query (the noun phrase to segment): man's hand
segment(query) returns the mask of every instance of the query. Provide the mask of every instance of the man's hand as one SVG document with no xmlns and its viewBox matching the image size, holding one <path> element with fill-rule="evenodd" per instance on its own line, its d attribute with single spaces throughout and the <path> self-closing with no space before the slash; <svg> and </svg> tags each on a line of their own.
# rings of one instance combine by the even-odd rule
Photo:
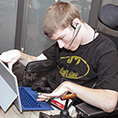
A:
<svg viewBox="0 0 118 118">
<path fill-rule="evenodd" d="M 19 50 L 15 50 L 17 49 L 13 50 L 12 50 L 4 52 L 0 55 L 0 60 L 8 64 L 8 67 L 11 71 L 12 69 L 13 64 L 19 60 L 21 55 Z"/>
<path fill-rule="evenodd" d="M 68 88 L 66 86 L 65 82 L 64 82 L 58 86 L 53 92 L 49 94 L 44 93 L 41 95 L 37 97 L 40 98 L 36 100 L 38 101 L 43 101 L 48 100 L 52 98 L 59 98 L 64 95 L 68 93 Z"/>
</svg>

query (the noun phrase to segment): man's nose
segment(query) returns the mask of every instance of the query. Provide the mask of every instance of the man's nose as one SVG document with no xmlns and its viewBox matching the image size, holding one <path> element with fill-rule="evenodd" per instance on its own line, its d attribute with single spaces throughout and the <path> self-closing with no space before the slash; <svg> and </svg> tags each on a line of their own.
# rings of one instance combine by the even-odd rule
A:
<svg viewBox="0 0 118 118">
<path fill-rule="evenodd" d="M 64 43 L 62 40 L 58 40 L 58 42 L 57 40 L 59 48 L 63 48 L 65 44 Z"/>
</svg>

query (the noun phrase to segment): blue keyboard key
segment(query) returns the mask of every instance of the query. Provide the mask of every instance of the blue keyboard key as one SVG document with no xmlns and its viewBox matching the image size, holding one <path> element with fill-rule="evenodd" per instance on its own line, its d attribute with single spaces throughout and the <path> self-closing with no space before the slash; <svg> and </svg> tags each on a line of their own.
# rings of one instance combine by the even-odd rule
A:
<svg viewBox="0 0 118 118">
<path fill-rule="evenodd" d="M 41 107 L 39 103 L 34 100 L 27 91 L 23 88 L 19 88 L 20 96 L 22 105 L 27 108 L 40 108 Z"/>
</svg>

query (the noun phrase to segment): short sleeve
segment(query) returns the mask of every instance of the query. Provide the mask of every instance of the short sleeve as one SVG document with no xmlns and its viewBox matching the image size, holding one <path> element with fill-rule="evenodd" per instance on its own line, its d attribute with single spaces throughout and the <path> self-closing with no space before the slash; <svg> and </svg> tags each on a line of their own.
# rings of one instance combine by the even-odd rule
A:
<svg viewBox="0 0 118 118">
<path fill-rule="evenodd" d="M 117 50 L 113 47 L 115 46 L 111 44 L 113 43 L 109 44 L 111 43 L 106 43 L 106 45 L 104 46 L 105 47 L 99 50 L 102 52 L 98 53 L 97 54 L 99 58 L 97 58 L 98 60 L 96 61 L 98 61 L 97 65 L 98 67 L 97 71 L 98 79 L 96 83 L 96 87 L 94 88 L 100 89 L 98 88 L 103 89 L 108 89 L 118 91 L 118 57 Z"/>
<path fill-rule="evenodd" d="M 49 59 L 50 59 L 54 60 L 56 57 L 56 51 L 58 47 L 58 44 L 56 43 L 54 44 L 45 50 L 44 49 L 43 54 Z"/>
</svg>

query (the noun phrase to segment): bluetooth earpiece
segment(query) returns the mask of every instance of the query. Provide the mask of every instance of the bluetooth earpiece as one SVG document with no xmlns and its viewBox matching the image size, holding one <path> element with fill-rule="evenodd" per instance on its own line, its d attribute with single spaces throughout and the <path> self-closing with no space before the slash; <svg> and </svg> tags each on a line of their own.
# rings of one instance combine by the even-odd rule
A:
<svg viewBox="0 0 118 118">
<path fill-rule="evenodd" d="M 71 25 L 75 30 L 74 35 L 71 42 L 70 41 L 69 47 L 71 45 L 79 31 L 81 26 L 82 25 L 78 24 L 77 25 L 75 28 L 72 24 L 72 23 L 71 21 Z"/>
</svg>

